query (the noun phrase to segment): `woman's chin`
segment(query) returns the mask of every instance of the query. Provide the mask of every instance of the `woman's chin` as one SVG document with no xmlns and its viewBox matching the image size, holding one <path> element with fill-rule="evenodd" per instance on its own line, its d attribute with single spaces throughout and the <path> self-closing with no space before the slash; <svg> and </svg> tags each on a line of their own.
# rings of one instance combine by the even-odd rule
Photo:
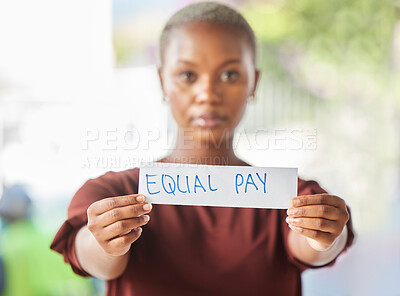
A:
<svg viewBox="0 0 400 296">
<path fill-rule="evenodd" d="M 205 148 L 209 148 L 213 147 L 220 148 L 224 148 L 225 146 L 223 145 L 229 145 L 230 141 L 230 140 L 233 136 L 233 131 L 227 127 L 217 126 L 218 127 L 208 128 L 196 128 L 196 132 L 194 133 L 195 139 L 197 143 L 201 143 L 207 145 Z"/>
</svg>

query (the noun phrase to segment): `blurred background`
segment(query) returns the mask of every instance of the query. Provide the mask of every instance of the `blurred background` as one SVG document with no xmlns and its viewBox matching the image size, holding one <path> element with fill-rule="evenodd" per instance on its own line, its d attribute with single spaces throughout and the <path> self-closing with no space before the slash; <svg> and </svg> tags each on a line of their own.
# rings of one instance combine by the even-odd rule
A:
<svg viewBox="0 0 400 296">
<path fill-rule="evenodd" d="M 173 12 L 194 1 L 72 0 L 0 0 L 0 9 L 0 295 L 103 295 L 104 282 L 75 276 L 59 255 L 48 249 L 52 239 L 66 217 L 66 210 L 72 196 L 85 181 L 111 170 L 118 171 L 138 166 L 142 161 L 152 161 L 166 154 L 173 143 L 175 126 L 167 105 L 163 103 L 156 70 L 158 37 L 165 22 Z M 241 11 L 253 27 L 259 42 L 258 66 L 263 73 L 254 104 L 250 105 L 235 137 L 236 153 L 253 165 L 298 167 L 301 178 L 317 180 L 324 189 L 345 199 L 351 208 L 353 222 L 357 235 L 355 245 L 338 259 L 336 266 L 303 273 L 303 295 L 400 295 L 400 220 L 396 217 L 400 210 L 400 2 L 396 0 L 341 0 L 329 1 L 307 0 L 238 0 L 225 1 Z"/>
</svg>

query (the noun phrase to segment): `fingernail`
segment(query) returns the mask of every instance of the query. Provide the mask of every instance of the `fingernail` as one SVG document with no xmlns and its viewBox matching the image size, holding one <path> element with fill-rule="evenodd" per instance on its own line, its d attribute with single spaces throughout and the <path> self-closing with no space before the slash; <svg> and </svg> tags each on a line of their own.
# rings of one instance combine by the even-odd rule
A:
<svg viewBox="0 0 400 296">
<path fill-rule="evenodd" d="M 143 204 L 143 208 L 145 211 L 149 211 L 152 207 L 153 206 L 149 203 L 148 203 L 144 205 Z"/>
<path fill-rule="evenodd" d="M 296 209 L 292 208 L 290 208 L 287 210 L 287 214 L 290 215 L 294 215 L 296 213 Z"/>
<path fill-rule="evenodd" d="M 138 227 L 137 230 L 139 234 L 142 232 L 142 228 L 140 227 Z"/>
<path fill-rule="evenodd" d="M 136 197 L 137 202 L 143 202 L 145 200 L 144 196 L 140 195 Z"/>
<path fill-rule="evenodd" d="M 150 220 L 150 216 L 148 215 L 144 215 L 142 216 L 144 220 L 144 222 L 148 222 Z"/>
<path fill-rule="evenodd" d="M 286 222 L 289 224 L 293 222 L 293 218 L 290 217 L 286 217 Z"/>
</svg>

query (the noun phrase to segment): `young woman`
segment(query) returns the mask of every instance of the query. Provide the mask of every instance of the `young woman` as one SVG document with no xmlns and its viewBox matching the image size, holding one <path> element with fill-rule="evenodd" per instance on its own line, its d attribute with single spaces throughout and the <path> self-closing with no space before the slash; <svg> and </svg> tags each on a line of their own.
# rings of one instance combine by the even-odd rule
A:
<svg viewBox="0 0 400 296">
<path fill-rule="evenodd" d="M 340 253 L 352 243 L 353 237 L 349 215 L 344 200 L 334 195 L 329 195 L 314 181 L 298 180 L 298 197 L 293 198 L 292 207 L 288 210 L 193 206 L 151 205 L 138 192 L 138 167 L 120 172 L 109 172 L 95 179 L 88 180 L 74 196 L 68 210 L 68 218 L 57 234 L 51 247 L 61 253 L 76 273 L 85 276 L 92 276 L 107 280 L 107 295 L 301 295 L 301 272 L 306 269 L 330 265 Z M 259 74 L 255 67 L 256 43 L 252 29 L 238 12 L 222 4 L 206 2 L 187 6 L 171 17 L 161 34 L 159 75 L 165 99 L 169 102 L 173 115 L 179 126 L 175 150 L 159 162 L 205 164 L 213 165 L 223 159 L 227 165 L 240 166 L 249 165 L 235 155 L 232 143 L 234 131 L 245 111 L 248 100 L 254 96 Z"/>
</svg>

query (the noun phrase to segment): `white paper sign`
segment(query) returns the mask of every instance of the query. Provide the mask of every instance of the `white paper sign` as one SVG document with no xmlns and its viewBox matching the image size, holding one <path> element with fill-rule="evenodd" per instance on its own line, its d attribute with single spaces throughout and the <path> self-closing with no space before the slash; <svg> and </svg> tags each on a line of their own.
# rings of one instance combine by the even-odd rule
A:
<svg viewBox="0 0 400 296">
<path fill-rule="evenodd" d="M 141 167 L 139 177 L 139 193 L 146 196 L 146 201 L 156 204 L 191 205 L 216 206 L 263 208 L 276 208 L 281 209 L 290 207 L 290 200 L 297 195 L 297 180 L 298 172 L 297 168 L 276 168 L 241 166 L 219 166 L 161 163 L 152 163 Z"/>
</svg>

